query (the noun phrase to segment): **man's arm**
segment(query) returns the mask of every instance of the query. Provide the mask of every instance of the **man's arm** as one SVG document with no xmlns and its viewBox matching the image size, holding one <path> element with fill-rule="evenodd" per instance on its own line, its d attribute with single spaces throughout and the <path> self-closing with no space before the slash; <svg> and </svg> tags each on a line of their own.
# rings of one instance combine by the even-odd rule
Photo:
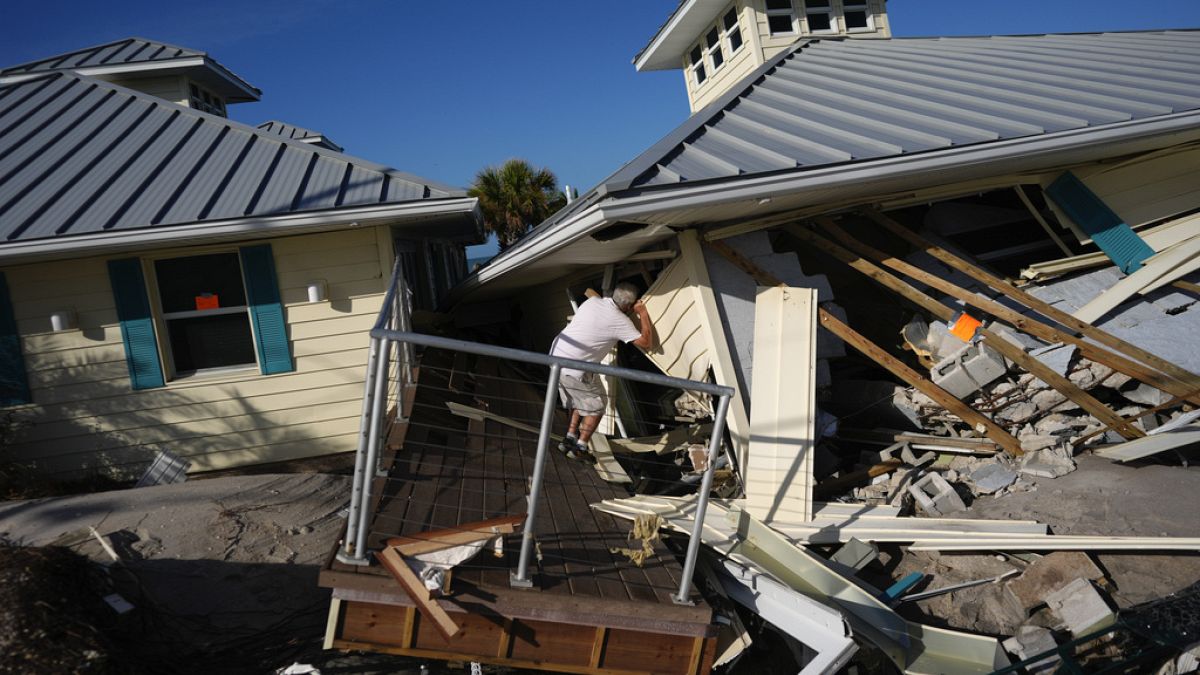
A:
<svg viewBox="0 0 1200 675">
<path fill-rule="evenodd" d="M 653 328 L 648 311 L 640 300 L 633 305 L 633 311 L 639 324 L 640 336 L 636 339 L 632 341 L 632 344 L 644 350 L 650 350 L 654 343 L 654 339 Z"/>
</svg>

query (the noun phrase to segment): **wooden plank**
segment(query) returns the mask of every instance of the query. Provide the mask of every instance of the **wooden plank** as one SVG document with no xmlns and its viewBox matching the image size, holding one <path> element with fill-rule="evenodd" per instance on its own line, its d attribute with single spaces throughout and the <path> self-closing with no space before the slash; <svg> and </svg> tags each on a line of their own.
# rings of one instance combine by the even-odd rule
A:
<svg viewBox="0 0 1200 675">
<path fill-rule="evenodd" d="M 1131 439 L 1145 435 L 1141 430 L 1127 424 L 1112 410 L 1038 359 L 1025 352 L 1023 348 L 987 328 L 979 330 L 986 344 L 1078 405 L 1098 420 L 1111 424 L 1123 437 Z M 939 318 L 948 321 L 955 317 L 955 310 L 939 302 L 852 252 L 810 231 L 798 226 L 784 226 L 789 234 L 808 243 L 829 254 L 839 261 Z"/>
<path fill-rule="evenodd" d="M 782 509 L 803 520 L 812 518 L 813 476 L 812 452 L 815 440 L 815 388 L 817 295 L 814 288 L 759 287 L 756 299 L 753 352 L 755 356 L 752 390 L 751 431 L 748 460 L 743 470 L 747 511 L 769 523 Z"/>
<path fill-rule="evenodd" d="M 933 244 L 876 209 L 863 209 L 862 213 L 887 230 L 953 268 L 1021 303 L 1037 311 L 1046 317 L 1156 369 L 1183 383 L 1191 391 L 1200 390 L 1200 377 L 1166 360 L 1078 319 L 1058 308 L 1029 294 L 1006 281 Z M 1200 404 L 1200 396 L 1192 401 Z"/>
<path fill-rule="evenodd" d="M 456 527 L 412 534 L 388 539 L 387 546 L 395 548 L 402 555 L 408 557 L 487 540 L 499 535 L 512 533 L 516 527 L 524 522 L 526 514 L 499 517 L 477 522 L 463 524 Z"/>
<path fill-rule="evenodd" d="M 1028 196 L 1021 185 L 1015 185 L 1014 189 L 1018 196 L 1029 212 L 1055 244 L 1066 256 L 1072 256 L 1073 252 L 1068 248 L 1062 240 L 1032 203 Z"/>
<path fill-rule="evenodd" d="M 1169 393 L 1182 394 L 1186 388 L 1183 384 L 1143 364 L 1108 350 L 1076 335 L 1059 330 L 1032 317 L 1026 316 L 1003 304 L 959 286 L 872 247 L 855 238 L 828 218 L 819 218 L 815 221 L 843 245 L 861 256 L 896 271 L 990 314 L 1019 330 L 1052 343 L 1059 342 L 1076 346 L 1084 357 L 1100 363 Z"/>
<path fill-rule="evenodd" d="M 593 668 L 599 668 L 603 654 L 604 646 L 607 636 L 607 628 L 603 627 L 596 627 L 595 634 L 591 654 L 589 661 L 589 666 Z"/>
<path fill-rule="evenodd" d="M 856 332 L 822 308 L 818 308 L 820 323 L 831 332 L 910 385 L 917 388 L 943 407 L 961 418 L 973 427 L 980 424 L 984 427 L 986 435 L 1011 454 L 1018 455 L 1023 454 L 1020 443 L 1005 430 L 930 381 Z M 759 268 L 752 262 L 721 241 L 706 243 L 764 285 L 783 286 L 782 282 L 772 275 Z"/>
<path fill-rule="evenodd" d="M 392 575 L 409 596 L 417 605 L 421 612 L 434 626 L 444 639 L 449 640 L 459 632 L 459 627 L 437 602 L 423 583 L 409 567 L 403 556 L 394 547 L 388 546 L 376 554 L 376 558 Z"/>
<path fill-rule="evenodd" d="M 898 470 L 904 463 L 900 460 L 890 459 L 862 470 L 849 473 L 844 476 L 823 481 L 815 487 L 815 496 L 824 497 L 840 494 L 848 489 L 862 484 L 869 479 Z"/>
</svg>

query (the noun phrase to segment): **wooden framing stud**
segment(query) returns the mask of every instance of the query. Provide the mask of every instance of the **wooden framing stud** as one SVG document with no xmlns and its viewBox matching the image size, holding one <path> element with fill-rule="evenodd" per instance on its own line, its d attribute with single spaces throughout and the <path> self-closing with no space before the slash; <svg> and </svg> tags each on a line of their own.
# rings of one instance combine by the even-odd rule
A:
<svg viewBox="0 0 1200 675">
<path fill-rule="evenodd" d="M 389 546 L 376 554 L 377 559 L 397 581 L 405 592 L 417 605 L 423 616 L 427 618 L 445 640 L 450 641 L 459 631 L 459 627 L 449 615 L 437 602 L 421 580 L 409 567 L 404 558 L 395 547 Z"/>
</svg>

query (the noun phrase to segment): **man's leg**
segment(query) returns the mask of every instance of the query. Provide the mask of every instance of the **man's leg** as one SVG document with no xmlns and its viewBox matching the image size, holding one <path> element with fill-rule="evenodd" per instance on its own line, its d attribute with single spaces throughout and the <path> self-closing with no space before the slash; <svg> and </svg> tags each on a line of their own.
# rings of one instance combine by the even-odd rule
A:
<svg viewBox="0 0 1200 675">
<path fill-rule="evenodd" d="M 601 414 L 582 417 L 582 422 L 580 425 L 580 432 L 578 436 L 579 444 L 585 447 L 598 426 L 603 414 Z M 577 411 L 575 414 L 578 415 Z"/>
<path fill-rule="evenodd" d="M 570 419 L 566 435 L 578 438 L 580 434 L 579 431 L 581 416 L 578 410 L 572 409 L 571 412 Z"/>
</svg>

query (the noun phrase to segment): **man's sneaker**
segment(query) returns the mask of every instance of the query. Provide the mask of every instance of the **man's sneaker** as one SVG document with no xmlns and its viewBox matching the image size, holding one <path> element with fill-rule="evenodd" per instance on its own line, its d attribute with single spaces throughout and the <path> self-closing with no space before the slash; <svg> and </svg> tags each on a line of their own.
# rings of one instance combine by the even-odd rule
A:
<svg viewBox="0 0 1200 675">
<path fill-rule="evenodd" d="M 576 436 L 568 434 L 563 439 L 558 445 L 558 449 L 565 454 L 571 457 L 571 453 L 578 447 L 578 440 Z"/>
<path fill-rule="evenodd" d="M 594 464 L 598 462 L 594 454 L 584 445 L 577 442 L 575 447 L 566 453 L 569 458 L 585 462 L 585 463 Z"/>
</svg>

